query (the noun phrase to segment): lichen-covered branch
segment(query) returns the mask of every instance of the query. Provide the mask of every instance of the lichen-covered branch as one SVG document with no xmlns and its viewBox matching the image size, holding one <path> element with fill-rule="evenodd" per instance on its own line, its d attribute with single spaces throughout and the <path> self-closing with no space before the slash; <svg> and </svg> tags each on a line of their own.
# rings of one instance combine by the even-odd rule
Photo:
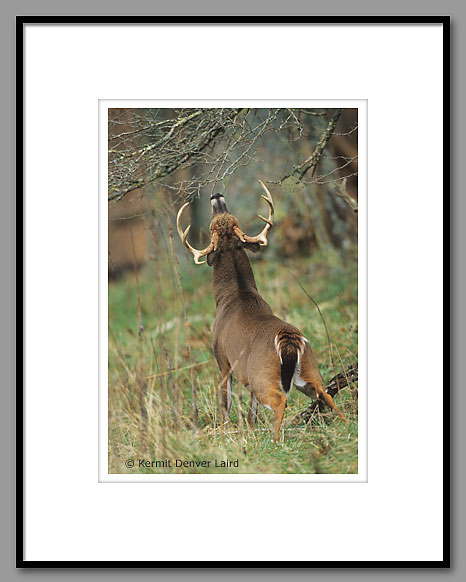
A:
<svg viewBox="0 0 466 582">
<path fill-rule="evenodd" d="M 287 178 L 291 176 L 296 177 L 298 181 L 302 180 L 306 173 L 311 169 L 311 177 L 314 177 L 316 171 L 323 152 L 325 149 L 335 129 L 335 127 L 343 111 L 340 107 L 335 113 L 322 134 L 314 150 L 309 158 L 299 165 L 294 167 L 293 170 L 282 178 L 282 182 Z"/>
<path fill-rule="evenodd" d="M 169 117 L 163 122 L 151 123 L 148 115 L 138 110 L 124 110 L 123 117 L 110 114 L 109 145 L 109 200 L 119 201 L 131 191 L 165 177 L 189 163 L 205 159 L 204 152 L 216 139 L 218 135 L 234 125 L 237 116 L 241 109 L 223 109 L 213 116 L 210 109 L 198 109 L 196 110 L 178 110 L 175 116 Z M 133 131 L 120 132 L 115 135 L 115 128 L 122 125 L 134 127 Z M 145 128 L 136 127 L 142 123 Z"/>
<path fill-rule="evenodd" d="M 183 200 L 192 201 L 200 196 L 202 191 L 226 187 L 231 176 L 241 169 L 248 175 L 245 166 L 262 164 L 265 158 L 276 156 L 280 163 L 274 163 L 273 172 L 259 170 L 268 183 L 282 184 L 286 177 L 292 176 L 306 185 L 336 183 L 344 179 L 342 172 L 346 167 L 354 174 L 354 155 L 335 157 L 324 154 L 332 134 L 336 136 L 335 127 L 342 113 L 342 109 L 330 110 L 332 117 L 328 122 L 329 111 L 323 110 L 277 108 L 252 109 L 246 108 L 118 109 L 109 109 L 108 166 L 108 200 L 114 205 L 136 190 L 141 190 L 137 197 L 153 193 L 156 187 L 173 194 L 165 198 L 172 204 Z M 307 150 L 309 143 L 316 143 L 312 155 L 281 179 L 277 179 L 291 166 L 290 162 L 295 154 L 302 160 L 302 152 Z M 279 150 L 285 154 L 278 157 Z"/>
</svg>

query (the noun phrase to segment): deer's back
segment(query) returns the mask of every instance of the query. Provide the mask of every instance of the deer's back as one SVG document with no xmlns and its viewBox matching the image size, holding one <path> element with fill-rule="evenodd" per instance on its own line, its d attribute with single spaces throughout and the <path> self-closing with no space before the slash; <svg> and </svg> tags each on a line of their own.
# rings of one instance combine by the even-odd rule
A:
<svg viewBox="0 0 466 582">
<path fill-rule="evenodd" d="M 217 311 L 214 329 L 214 349 L 216 353 L 222 360 L 227 361 L 233 372 L 245 386 L 249 383 L 251 371 L 266 367 L 278 372 L 280 368 L 280 360 L 277 351 L 276 338 L 287 339 L 298 342 L 297 338 L 302 337 L 301 333 L 297 328 L 275 316 L 270 307 L 258 294 L 247 293 L 239 300 L 220 306 Z"/>
</svg>

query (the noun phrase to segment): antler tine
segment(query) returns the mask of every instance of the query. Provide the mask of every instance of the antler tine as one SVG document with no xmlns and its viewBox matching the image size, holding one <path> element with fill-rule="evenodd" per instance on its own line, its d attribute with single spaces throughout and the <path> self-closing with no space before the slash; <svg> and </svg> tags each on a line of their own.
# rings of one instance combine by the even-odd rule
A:
<svg viewBox="0 0 466 582">
<path fill-rule="evenodd" d="M 177 229 L 178 233 L 183 244 L 194 256 L 194 262 L 199 265 L 204 263 L 207 261 L 200 261 L 199 259 L 204 256 L 210 253 L 214 248 L 214 244 L 211 242 L 208 247 L 202 250 L 198 250 L 191 246 L 187 240 L 187 237 L 191 228 L 190 224 L 183 233 L 181 226 L 181 216 L 185 209 L 189 206 L 190 202 L 186 202 L 180 209 L 178 212 L 176 221 Z"/>
<path fill-rule="evenodd" d="M 250 237 L 244 234 L 244 237 L 247 242 L 258 243 L 262 246 L 267 246 L 268 242 L 267 238 L 267 234 L 269 230 L 273 225 L 274 207 L 273 200 L 271 195 L 269 191 L 265 185 L 261 180 L 258 180 L 262 187 L 266 193 L 267 196 L 261 195 L 264 200 L 268 203 L 269 207 L 269 215 L 267 219 L 261 215 L 257 215 L 261 220 L 266 223 L 265 227 L 258 235 L 254 237 Z"/>
<path fill-rule="evenodd" d="M 181 216 L 187 206 L 189 206 L 189 202 L 186 202 L 179 210 L 177 214 L 176 223 L 178 233 L 181 239 L 182 240 L 183 240 L 183 236 L 184 234 L 181 227 Z"/>
</svg>

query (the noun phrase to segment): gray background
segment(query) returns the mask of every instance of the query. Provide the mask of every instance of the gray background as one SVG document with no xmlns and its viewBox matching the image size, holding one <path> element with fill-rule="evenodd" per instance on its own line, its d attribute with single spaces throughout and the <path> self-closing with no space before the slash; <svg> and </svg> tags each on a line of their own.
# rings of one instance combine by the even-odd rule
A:
<svg viewBox="0 0 466 582">
<path fill-rule="evenodd" d="M 226 580 L 247 579 L 261 580 L 279 579 L 285 575 L 293 580 L 343 578 L 348 581 L 374 578 L 405 580 L 437 579 L 466 580 L 465 535 L 465 457 L 461 445 L 465 441 L 466 423 L 460 420 L 465 407 L 465 393 L 460 384 L 460 355 L 464 350 L 465 307 L 460 301 L 465 295 L 465 264 L 460 258 L 465 238 L 462 222 L 465 217 L 465 196 L 460 185 L 463 161 L 465 157 L 465 72 L 464 59 L 466 39 L 466 5 L 465 1 L 393 0 L 389 3 L 370 0 L 328 0 L 324 2 L 264 0 L 236 0 L 234 4 L 210 0 L 161 2 L 154 0 L 111 0 L 82 0 L 78 3 L 58 0 L 29 1 L 1 3 L 0 40 L 2 113 L 0 136 L 2 147 L 0 159 L 2 181 L 0 223 L 1 282 L 0 321 L 1 346 L 0 353 L 0 432 L 2 477 L 0 481 L 0 576 L 1 580 L 36 578 L 41 580 L 60 579 L 68 576 L 75 580 L 148 578 L 153 576 L 165 580 L 189 579 L 194 582 L 222 577 Z M 454 313 L 452 324 L 452 371 L 454 379 L 452 397 L 453 424 L 452 473 L 452 568 L 448 570 L 300 570 L 286 571 L 277 569 L 259 570 L 115 570 L 15 570 L 14 469 L 15 322 L 14 318 L 15 292 L 15 132 L 14 123 L 15 101 L 15 15 L 48 15 L 56 15 L 310 15 L 450 15 L 452 19 L 452 159 L 457 163 L 452 163 L 452 243 L 455 249 L 452 255 L 452 306 Z M 282 532 L 276 537 L 277 552 L 281 543 L 292 543 L 292 532 Z"/>
</svg>

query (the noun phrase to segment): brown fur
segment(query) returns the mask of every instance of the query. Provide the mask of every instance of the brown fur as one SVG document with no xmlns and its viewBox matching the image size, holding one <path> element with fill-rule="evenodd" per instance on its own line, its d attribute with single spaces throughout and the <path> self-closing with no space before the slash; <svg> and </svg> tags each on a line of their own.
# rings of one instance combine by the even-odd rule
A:
<svg viewBox="0 0 466 582">
<path fill-rule="evenodd" d="M 274 411 L 273 439 L 277 442 L 288 398 L 282 388 L 283 378 L 282 369 L 284 362 L 291 363 L 301 348 L 300 376 L 306 384 L 303 392 L 323 399 L 342 419 L 347 420 L 326 392 L 309 344 L 304 342 L 302 334 L 298 329 L 273 315 L 271 308 L 258 293 L 252 269 L 244 249 L 258 250 L 258 246 L 241 242 L 235 231 L 235 227 L 239 227 L 237 219 L 228 212 L 215 215 L 210 226 L 212 238 L 215 242 L 215 249 L 208 257 L 209 264 L 213 266 L 213 287 L 216 304 L 216 315 L 214 327 L 214 351 L 222 377 L 221 390 L 224 415 L 228 418 L 231 401 L 228 394 L 228 378 L 232 374 L 251 389 L 251 402 L 248 420 L 252 427 L 256 416 L 254 398 L 261 404 L 268 406 Z M 277 352 L 275 342 L 276 336 L 281 349 L 282 363 Z"/>
</svg>

